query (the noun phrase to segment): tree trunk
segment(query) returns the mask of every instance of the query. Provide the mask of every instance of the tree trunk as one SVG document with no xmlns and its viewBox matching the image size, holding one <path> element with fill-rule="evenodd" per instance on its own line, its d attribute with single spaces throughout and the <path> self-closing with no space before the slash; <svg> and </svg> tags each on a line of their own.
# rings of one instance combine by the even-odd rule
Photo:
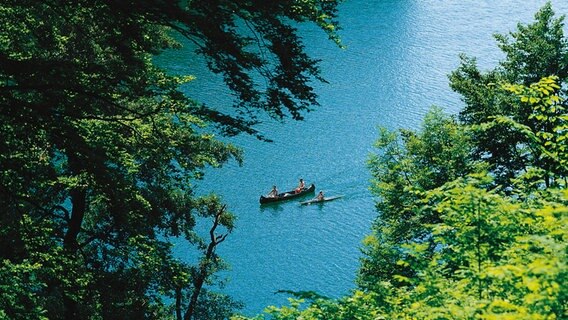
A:
<svg viewBox="0 0 568 320">
<path fill-rule="evenodd" d="M 81 189 L 75 188 L 70 191 L 70 195 L 72 207 L 71 216 L 68 223 L 67 231 L 64 236 L 63 243 L 65 253 L 73 260 L 76 255 L 79 247 L 77 238 L 81 230 L 82 222 L 83 222 L 87 206 L 87 193 L 85 189 Z M 64 287 L 63 300 L 65 311 L 65 319 L 78 319 L 80 316 L 78 310 L 78 302 L 73 298 L 69 294 L 70 289 Z M 80 172 L 79 161 L 75 155 L 69 155 L 69 164 L 71 172 L 77 174 Z"/>
<path fill-rule="evenodd" d="M 182 290 L 181 286 L 177 286 L 175 291 L 176 301 L 176 320 L 183 320 L 181 308 Z"/>
<path fill-rule="evenodd" d="M 191 320 L 195 311 L 196 306 L 199 295 L 202 289 L 203 285 L 209 274 L 208 270 L 211 264 L 215 263 L 214 258 L 214 251 L 216 246 L 225 240 L 228 234 L 220 235 L 215 235 L 215 230 L 219 224 L 219 220 L 221 216 L 225 210 L 226 206 L 223 206 L 215 215 L 214 223 L 210 231 L 210 242 L 207 248 L 204 259 L 203 259 L 196 279 L 194 282 L 194 289 L 191 296 L 190 301 L 187 312 L 185 313 L 184 320 Z"/>
<path fill-rule="evenodd" d="M 86 209 L 86 190 L 81 190 L 75 189 L 70 192 L 72 207 L 71 217 L 70 218 L 67 231 L 64 237 L 64 248 L 71 254 L 75 254 L 78 248 L 78 243 L 77 238 L 80 232 L 81 227 Z"/>
<path fill-rule="evenodd" d="M 198 298 L 206 278 L 209 276 L 208 268 L 212 262 L 213 254 L 216 243 L 210 242 L 208 246 L 204 261 L 202 262 L 198 276 L 194 283 L 194 290 L 191 296 L 190 301 L 187 312 L 186 312 L 184 320 L 191 320 L 194 313 Z"/>
<path fill-rule="evenodd" d="M 67 231 L 64 237 L 64 250 L 72 259 L 76 254 L 79 246 L 77 239 L 80 231 L 86 208 L 86 190 L 79 190 L 75 189 L 70 192 L 72 205 L 73 206 Z M 71 320 L 79 318 L 77 301 L 69 295 L 70 289 L 64 289 L 64 296 L 63 301 L 65 309 L 65 319 Z"/>
</svg>

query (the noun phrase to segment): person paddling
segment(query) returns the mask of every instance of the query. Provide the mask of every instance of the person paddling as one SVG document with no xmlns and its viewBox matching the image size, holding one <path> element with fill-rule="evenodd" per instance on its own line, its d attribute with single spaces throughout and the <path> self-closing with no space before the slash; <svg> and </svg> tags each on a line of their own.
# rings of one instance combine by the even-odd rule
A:
<svg viewBox="0 0 568 320">
<path fill-rule="evenodd" d="M 268 194 L 267 196 L 272 198 L 276 198 L 278 194 L 278 191 L 276 185 L 274 185 L 272 189 Z"/>
<path fill-rule="evenodd" d="M 298 193 L 304 190 L 305 188 L 305 183 L 303 179 L 300 179 L 298 186 L 295 190 L 296 193 Z"/>
<path fill-rule="evenodd" d="M 325 200 L 324 199 L 324 195 L 323 191 L 320 191 L 316 197 L 316 200 L 321 201 Z"/>
</svg>

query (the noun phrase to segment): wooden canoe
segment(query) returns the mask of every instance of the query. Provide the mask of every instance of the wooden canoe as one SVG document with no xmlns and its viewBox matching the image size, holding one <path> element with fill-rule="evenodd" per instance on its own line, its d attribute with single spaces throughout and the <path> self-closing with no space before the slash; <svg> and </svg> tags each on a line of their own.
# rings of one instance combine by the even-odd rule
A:
<svg viewBox="0 0 568 320">
<path fill-rule="evenodd" d="M 321 203 L 334 200 L 343 197 L 343 195 L 338 195 L 340 196 L 324 197 L 323 201 L 316 198 L 309 200 L 301 202 L 299 203 L 302 205 L 307 205 L 312 204 Z"/>
<path fill-rule="evenodd" d="M 280 193 L 275 197 L 268 197 L 261 195 L 259 200 L 261 204 L 271 203 L 281 201 L 283 201 L 300 197 L 314 192 L 315 190 L 315 185 L 311 184 L 308 188 L 304 188 L 301 192 L 297 192 L 294 190 L 281 193 Z"/>
</svg>

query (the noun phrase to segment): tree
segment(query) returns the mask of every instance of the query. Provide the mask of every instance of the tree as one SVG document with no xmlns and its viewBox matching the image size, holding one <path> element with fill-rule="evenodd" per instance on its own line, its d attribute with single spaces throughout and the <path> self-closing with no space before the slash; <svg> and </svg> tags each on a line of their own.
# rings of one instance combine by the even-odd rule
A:
<svg viewBox="0 0 568 320">
<path fill-rule="evenodd" d="M 373 234 L 365 239 L 364 256 L 359 272 L 358 283 L 362 288 L 370 289 L 397 274 L 405 274 L 404 267 L 396 264 L 405 254 L 399 245 L 408 241 L 428 238 L 430 231 L 427 225 L 439 222 L 439 217 L 434 214 L 426 215 L 419 211 L 420 205 L 426 201 L 426 192 L 474 171 L 477 165 L 472 159 L 470 154 L 471 144 L 466 130 L 457 124 L 454 118 L 444 115 L 439 108 L 434 108 L 426 115 L 421 133 L 408 130 L 401 130 L 400 135 L 383 129 L 375 145 L 377 153 L 371 155 L 368 164 L 373 177 L 371 190 L 378 198 L 376 205 L 379 215 L 373 225 Z M 409 272 L 406 276 L 412 276 Z"/>
<path fill-rule="evenodd" d="M 463 56 L 461 64 L 450 76 L 450 85 L 452 89 L 462 95 L 465 106 L 460 113 L 460 121 L 468 125 L 480 125 L 491 122 L 493 118 L 501 116 L 508 117 L 519 123 L 534 128 L 534 119 L 529 116 L 532 111 L 516 103 L 515 97 L 502 87 L 500 83 L 507 83 L 527 86 L 545 77 L 555 76 L 561 88 L 565 85 L 568 74 L 568 42 L 563 33 L 564 23 L 564 16 L 555 19 L 551 4 L 547 3 L 535 15 L 535 22 L 527 25 L 518 24 L 516 32 L 511 32 L 509 36 L 500 34 L 495 36 L 499 46 L 505 54 L 505 58 L 496 69 L 485 72 L 479 71 L 475 59 Z M 501 124 L 486 127 L 475 132 L 475 149 L 477 156 L 490 164 L 492 173 L 496 175 L 496 183 L 501 184 L 509 183 L 521 172 L 534 165 L 535 158 L 527 157 L 524 147 L 528 142 L 525 136 L 505 125 Z M 563 100 L 562 104 L 565 109 L 565 89 L 558 92 L 559 97 Z"/>
<path fill-rule="evenodd" d="M 424 319 L 467 318 L 497 319 L 508 316 L 521 319 L 561 318 L 565 313 L 566 292 L 560 288 L 567 271 L 564 249 L 566 200 L 559 188 L 565 188 L 566 118 L 555 77 L 547 77 L 529 86 L 506 84 L 498 84 L 516 109 L 524 108 L 531 126 L 524 125 L 506 116 L 493 116 L 481 125 L 468 126 L 455 122 L 449 126 L 432 125 L 432 115 L 426 116 L 423 131 L 419 133 L 405 133 L 401 141 L 393 134 L 382 132 L 377 144 L 378 150 L 369 163 L 375 182 L 372 189 L 378 197 L 377 206 L 380 214 L 373 226 L 373 233 L 364 240 L 363 257 L 358 279 L 359 287 L 376 298 L 375 311 L 387 318 L 407 317 Z M 467 149 L 476 142 L 476 132 L 486 131 L 495 125 L 503 128 L 526 141 L 523 157 L 530 160 L 525 172 L 505 184 L 496 182 L 484 170 L 489 167 Z M 446 175 L 453 168 L 462 174 Z"/>
<path fill-rule="evenodd" d="M 553 319 L 565 317 L 567 293 L 561 285 L 567 277 L 566 252 L 566 214 L 568 209 L 566 199 L 566 115 L 559 92 L 558 77 L 544 77 L 529 86 L 505 83 L 497 84 L 516 111 L 522 109 L 528 118 L 518 122 L 511 117 L 491 116 L 483 124 L 470 126 L 454 122 L 452 131 L 440 130 L 440 126 L 425 125 L 422 133 L 409 133 L 402 137 L 414 137 L 418 141 L 403 138 L 400 146 L 395 136 L 382 133 L 378 144 L 379 152 L 371 157 L 370 168 L 376 182 L 372 189 L 378 197 L 377 208 L 381 211 L 370 236 L 365 240 L 364 255 L 358 280 L 360 288 L 375 298 L 375 312 L 387 318 L 403 318 L 438 319 L 442 318 L 521 319 Z M 497 183 L 485 170 L 486 166 L 473 154 L 468 153 L 466 142 L 476 144 L 476 132 L 487 130 L 499 126 L 526 141 L 522 155 L 527 161 L 526 171 L 517 174 L 516 178 L 506 183 Z M 439 162 L 425 161 L 427 153 L 443 159 L 449 154 L 464 161 L 457 166 L 451 159 Z M 448 176 L 439 167 L 468 167 L 461 175 Z M 448 138 L 442 149 L 436 142 L 446 139 L 431 140 L 431 136 Z M 417 152 L 419 145 L 431 148 L 437 152 Z M 427 133 L 437 127 L 440 134 Z M 424 123 L 432 122 L 432 116 L 427 116 Z M 464 146 L 464 152 L 460 154 L 458 146 Z"/>
<path fill-rule="evenodd" d="M 553 76 L 544 78 L 528 87 L 523 85 L 503 84 L 505 89 L 518 97 L 518 105 L 530 112 L 528 117 L 531 121 L 530 125 L 524 125 L 506 117 L 496 117 L 494 123 L 505 123 L 524 136 L 527 142 L 527 149 L 535 169 L 540 170 L 542 178 L 546 186 L 567 186 L 568 164 L 568 115 L 558 92 L 561 88 L 556 82 L 559 78 Z"/>
<path fill-rule="evenodd" d="M 426 211 L 433 210 L 439 213 L 442 221 L 432 227 L 432 241 L 438 249 L 425 255 L 427 246 L 419 242 L 408 243 L 405 247 L 411 259 L 402 260 L 397 263 L 413 269 L 415 276 L 406 279 L 410 285 L 394 292 L 386 304 L 395 305 L 388 318 L 397 318 L 405 315 L 411 318 L 431 319 L 450 318 L 468 319 L 478 317 L 482 319 L 546 319 L 562 318 L 566 312 L 566 292 L 560 287 L 566 277 L 565 246 L 566 227 L 563 223 L 566 217 L 566 197 L 556 190 L 549 190 L 547 195 L 531 193 L 532 201 L 520 200 L 500 194 L 496 190 L 486 191 L 488 176 L 478 175 L 456 180 L 430 192 L 432 206 L 422 207 Z M 426 257 L 427 262 L 417 263 Z"/>
<path fill-rule="evenodd" d="M 486 292 L 481 280 L 489 277 L 481 271 L 502 263 L 503 248 L 520 246 L 513 237 L 533 233 L 514 224 L 527 224 L 507 205 L 502 209 L 485 194 L 462 200 L 465 206 L 452 202 L 450 193 L 435 190 L 445 190 L 471 173 L 482 174 L 487 167 L 495 179 L 482 179 L 475 187 L 475 194 L 493 189 L 507 202 L 532 203 L 531 210 L 539 208 L 534 201 L 554 188 L 565 186 L 566 117 L 562 86 L 566 78 L 567 46 L 562 31 L 563 17 L 553 21 L 553 13 L 549 3 L 536 14 L 537 23 L 527 26 L 518 25 L 519 31 L 510 35 L 517 41 L 511 42 L 504 36 L 496 36 L 507 58 L 497 69 L 485 73 L 479 72 L 474 59 L 462 56 L 462 65 L 450 77 L 452 88 L 462 94 L 466 105 L 455 125 L 456 136 L 438 128 L 435 135 L 425 130 L 419 135 L 402 131 L 402 141 L 391 133 L 382 132 L 377 144 L 379 152 L 371 158 L 369 165 L 374 178 L 372 189 L 377 197 L 378 216 L 371 235 L 364 241 L 364 256 L 359 272 L 358 283 L 361 288 L 375 294 L 384 313 L 395 318 L 405 314 L 418 318 L 470 318 L 476 313 L 504 314 L 512 310 L 484 302 L 485 295 L 472 296 L 477 283 L 477 293 Z M 563 293 L 553 290 L 537 298 L 546 301 L 536 313 L 545 317 L 551 307 L 563 302 Z M 448 217 L 440 207 L 434 210 L 429 209 L 433 204 L 446 206 L 455 212 L 456 225 L 446 226 Z M 519 317 L 538 316 L 524 309 L 522 294 L 517 291 L 519 304 L 513 308 Z M 561 283 L 565 273 L 565 265 L 561 265 L 552 273 L 558 276 L 553 282 Z M 441 144 L 431 140 L 427 136 L 446 137 L 449 143 Z M 514 295 L 512 286 L 501 290 L 510 300 Z M 471 186 L 467 184 L 454 189 L 460 196 Z M 469 238 L 460 243 L 453 242 L 456 236 L 469 234 Z M 450 168 L 463 168 L 460 174 L 446 175 Z M 432 148 L 430 152 L 418 152 L 417 145 Z M 552 313 L 560 317 L 566 311 L 561 308 Z M 529 265 L 516 265 L 521 270 L 531 270 Z M 443 229 L 448 238 L 436 238 Z M 463 162 L 454 163 L 448 153 Z M 466 151 L 470 146 L 475 146 L 473 154 Z M 483 311 L 478 308 L 480 304 L 488 307 Z M 481 210 L 480 204 L 489 204 L 485 209 Z M 549 236 L 558 231 L 548 229 Z M 516 200 L 505 198 L 510 193 Z M 439 192 L 439 199 L 431 197 Z M 416 137 L 417 143 L 407 137 Z M 438 163 L 429 159 L 442 159 Z"/>
<path fill-rule="evenodd" d="M 241 160 L 240 149 L 216 139 L 210 126 L 217 126 L 226 134 L 245 132 L 262 137 L 253 127 L 258 112 L 266 112 L 273 117 L 298 119 L 317 102 L 310 81 L 321 80 L 316 60 L 307 56 L 295 25 L 304 22 L 315 23 L 336 42 L 336 1 L 148 1 L 6 1 L 0 7 L 0 202 L 3 209 L 0 215 L 0 273 L 22 280 L 20 286 L 13 286 L 13 278 L 3 276 L 0 282 L 0 314 L 13 318 L 63 318 L 110 317 L 119 313 L 123 318 L 172 317 L 177 308 L 168 301 L 175 301 L 180 287 L 198 292 L 194 276 L 210 279 L 211 273 L 192 273 L 193 267 L 173 256 L 169 241 L 174 238 L 204 245 L 193 229 L 197 218 L 209 219 L 226 234 L 233 228 L 234 218 L 227 210 L 218 211 L 220 200 L 214 197 L 196 197 L 192 188 L 206 166 L 218 166 L 231 159 Z M 195 102 L 178 90 L 180 85 L 192 80 L 191 75 L 173 76 L 153 64 L 153 56 L 165 50 L 178 48 L 184 40 L 192 42 L 214 72 L 222 74 L 226 84 L 235 94 L 235 113 L 225 114 Z M 201 305 L 203 310 L 213 310 L 204 302 L 227 301 L 210 295 Z M 266 86 L 254 82 L 259 76 L 266 78 Z M 187 309 L 190 303 L 180 300 L 179 308 Z M 205 259 L 211 259 L 215 253 L 205 250 Z"/>
</svg>

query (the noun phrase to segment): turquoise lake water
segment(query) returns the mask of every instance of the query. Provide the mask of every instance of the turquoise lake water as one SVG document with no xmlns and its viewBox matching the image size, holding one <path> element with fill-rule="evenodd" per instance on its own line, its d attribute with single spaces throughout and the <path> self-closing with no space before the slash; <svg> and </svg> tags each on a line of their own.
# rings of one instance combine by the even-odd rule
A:
<svg viewBox="0 0 568 320">
<path fill-rule="evenodd" d="M 377 126 L 396 128 L 419 128 L 423 116 L 433 104 L 451 113 L 457 113 L 462 105 L 459 97 L 449 89 L 447 75 L 458 66 L 460 52 L 477 58 L 482 69 L 492 69 L 502 57 L 493 37 L 493 33 L 506 33 L 515 29 L 518 22 L 528 23 L 545 1 L 446 1 L 432 0 L 414 1 L 398 0 L 372 1 L 352 0 L 340 5 L 341 36 L 347 50 L 338 49 L 320 32 L 311 28 L 302 29 L 307 49 L 314 57 L 322 60 L 323 75 L 331 83 L 317 85 L 321 107 L 306 115 L 306 121 L 281 123 L 267 120 L 257 128 L 275 143 L 266 143 L 245 135 L 228 140 L 242 147 L 246 155 L 243 167 L 231 162 L 220 169 L 208 170 L 206 178 L 198 183 L 199 193 L 219 193 L 238 218 L 236 230 L 218 247 L 218 252 L 231 266 L 231 270 L 221 275 L 229 280 L 223 291 L 246 304 L 243 314 L 255 315 L 268 305 L 286 305 L 286 294 L 274 294 L 278 290 L 313 290 L 330 297 L 338 297 L 353 289 L 362 240 L 370 231 L 371 224 L 376 215 L 373 198 L 368 190 L 370 176 L 365 164 L 377 134 Z M 261 207 L 257 199 L 275 184 L 283 191 L 294 187 L 300 177 L 330 195 L 345 195 L 340 199 L 321 205 L 301 206 L 295 201 Z M 191 96 L 212 106 L 222 107 L 228 103 L 227 92 L 219 83 L 219 79 L 201 69 L 188 66 L 197 79 L 186 88 Z M 173 72 L 186 71 L 182 51 L 160 57 L 163 64 Z M 568 14 L 568 1 L 551 1 L 556 14 Z M 178 243 L 177 252 L 183 255 L 187 248 Z"/>
</svg>

